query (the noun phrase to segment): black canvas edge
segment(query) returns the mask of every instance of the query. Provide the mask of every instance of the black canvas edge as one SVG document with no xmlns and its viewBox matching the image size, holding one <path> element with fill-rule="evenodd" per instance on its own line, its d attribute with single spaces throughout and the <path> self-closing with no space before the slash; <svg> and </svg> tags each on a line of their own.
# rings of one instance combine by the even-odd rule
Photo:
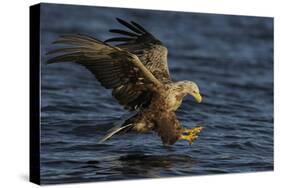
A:
<svg viewBox="0 0 281 188">
<path fill-rule="evenodd" d="M 29 13 L 30 29 L 29 33 L 30 41 L 30 73 L 29 77 L 30 89 L 30 110 L 29 114 L 30 122 L 30 128 L 29 132 L 30 136 L 29 145 L 30 149 L 29 150 L 30 154 L 29 159 L 29 178 L 30 182 L 32 182 L 36 184 L 40 184 L 40 4 L 36 4 L 29 7 Z"/>
</svg>

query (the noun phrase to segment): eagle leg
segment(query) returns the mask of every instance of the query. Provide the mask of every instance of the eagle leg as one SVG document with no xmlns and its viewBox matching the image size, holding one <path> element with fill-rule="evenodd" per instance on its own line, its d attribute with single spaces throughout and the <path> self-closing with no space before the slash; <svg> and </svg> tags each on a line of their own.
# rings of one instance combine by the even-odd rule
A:
<svg viewBox="0 0 281 188">
<path fill-rule="evenodd" d="M 183 128 L 182 130 L 182 134 L 180 138 L 182 140 L 187 140 L 189 142 L 190 146 L 193 142 L 195 140 L 198 138 L 199 134 L 203 128 L 203 127 L 200 126 L 198 127 L 188 129 L 190 128 Z"/>
</svg>

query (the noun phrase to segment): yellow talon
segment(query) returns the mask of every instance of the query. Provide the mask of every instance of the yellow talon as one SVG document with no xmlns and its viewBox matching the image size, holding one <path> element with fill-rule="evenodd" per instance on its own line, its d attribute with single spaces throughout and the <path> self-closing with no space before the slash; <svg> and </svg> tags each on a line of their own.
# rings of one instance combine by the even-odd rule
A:
<svg viewBox="0 0 281 188">
<path fill-rule="evenodd" d="M 197 137 L 198 139 L 198 136 L 192 135 L 182 135 L 181 138 L 183 140 L 187 140 L 188 141 L 191 146 L 193 142 Z"/>
<path fill-rule="evenodd" d="M 184 128 L 182 132 L 182 134 L 180 138 L 182 140 L 187 140 L 191 146 L 193 142 L 193 141 L 198 138 L 198 134 L 200 133 L 203 128 L 203 127 L 200 126 L 200 127 L 191 128 L 191 129 Z"/>
<path fill-rule="evenodd" d="M 195 134 L 200 133 L 203 128 L 204 127 L 199 126 L 201 127 L 190 128 L 192 129 L 185 128 L 183 129 L 183 133 L 191 134 Z"/>
</svg>

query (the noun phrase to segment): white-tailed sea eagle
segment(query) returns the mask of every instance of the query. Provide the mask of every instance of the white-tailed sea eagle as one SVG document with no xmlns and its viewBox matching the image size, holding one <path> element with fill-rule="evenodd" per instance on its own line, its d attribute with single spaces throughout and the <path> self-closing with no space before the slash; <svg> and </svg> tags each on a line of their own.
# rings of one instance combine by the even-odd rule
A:
<svg viewBox="0 0 281 188">
<path fill-rule="evenodd" d="M 64 35 L 54 42 L 56 44 L 63 44 L 64 46 L 55 50 L 48 52 L 48 55 L 54 55 L 46 62 L 49 64 L 61 62 L 74 62 L 87 68 L 105 88 L 112 90 L 112 94 L 117 100 L 122 105 L 127 109 L 136 113 L 119 126 L 112 129 L 101 141 L 104 141 L 110 138 L 115 134 L 122 132 L 135 131 L 140 133 L 144 133 L 150 131 L 154 131 L 161 137 L 163 144 L 171 145 L 180 140 L 186 140 L 191 144 L 197 137 L 203 127 L 198 127 L 189 129 L 182 127 L 176 116 L 175 112 L 180 106 L 185 95 L 192 95 L 199 104 L 202 100 L 198 87 L 193 81 L 179 81 L 175 82 L 171 80 L 167 62 L 167 48 L 157 39 L 150 33 L 140 25 L 135 22 L 127 22 L 121 19 L 117 18 L 118 22 L 130 30 L 112 29 L 110 32 L 122 35 L 122 37 L 114 37 L 103 42 L 93 37 L 86 35 Z M 117 42 L 117 45 L 111 45 L 110 42 Z"/>
</svg>

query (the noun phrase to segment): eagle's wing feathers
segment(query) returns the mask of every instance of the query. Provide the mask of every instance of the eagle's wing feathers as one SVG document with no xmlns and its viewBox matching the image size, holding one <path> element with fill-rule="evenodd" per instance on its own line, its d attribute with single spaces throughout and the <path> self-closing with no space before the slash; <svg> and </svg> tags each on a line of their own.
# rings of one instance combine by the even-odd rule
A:
<svg viewBox="0 0 281 188">
<path fill-rule="evenodd" d="M 73 35 L 69 36 L 63 36 L 58 40 L 53 43 L 67 45 L 68 47 L 59 48 L 49 52 L 48 55 L 57 55 L 47 61 L 47 63 L 68 62 L 74 62 L 84 66 L 96 76 L 96 77 L 105 88 L 112 89 L 113 96 L 118 100 L 120 104 L 124 105 L 126 108 L 133 109 L 142 105 L 150 99 L 151 91 L 149 85 L 159 86 L 161 84 L 145 66 L 141 62 L 137 56 L 120 48 L 109 45 L 92 37 L 83 35 Z"/>
<path fill-rule="evenodd" d="M 109 30 L 110 32 L 120 34 L 126 37 L 114 37 L 107 40 L 104 42 L 120 42 L 116 46 L 133 54 L 137 55 L 140 60 L 146 67 L 159 81 L 164 82 L 170 82 L 170 77 L 167 60 L 167 55 L 168 51 L 166 47 L 162 43 L 162 42 L 157 39 L 150 33 L 140 25 L 132 21 L 130 23 L 118 18 L 117 17 L 117 21 L 121 24 L 127 27 L 131 32 L 119 29 L 113 29 Z"/>
</svg>

